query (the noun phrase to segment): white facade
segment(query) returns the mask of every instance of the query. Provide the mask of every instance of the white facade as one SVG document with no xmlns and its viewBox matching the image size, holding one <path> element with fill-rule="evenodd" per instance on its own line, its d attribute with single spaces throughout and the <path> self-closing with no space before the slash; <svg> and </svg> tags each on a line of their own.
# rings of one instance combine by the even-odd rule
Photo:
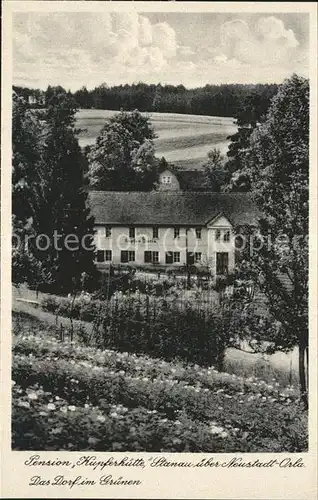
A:
<svg viewBox="0 0 318 500">
<path fill-rule="evenodd" d="M 100 268 L 106 267 L 109 263 L 151 267 L 160 268 L 176 268 L 189 264 L 208 266 L 213 275 L 223 274 L 234 269 L 235 261 L 234 235 L 232 226 L 226 217 L 221 214 L 204 226 L 189 227 L 179 226 L 172 227 L 164 226 L 114 226 L 96 225 L 95 243 L 97 251 L 96 258 L 97 263 Z"/>
</svg>

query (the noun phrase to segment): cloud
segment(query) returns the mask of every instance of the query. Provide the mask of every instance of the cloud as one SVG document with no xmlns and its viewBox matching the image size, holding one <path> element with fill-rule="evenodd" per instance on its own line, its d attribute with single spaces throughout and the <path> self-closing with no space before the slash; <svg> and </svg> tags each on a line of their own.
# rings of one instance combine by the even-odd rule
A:
<svg viewBox="0 0 318 500">
<path fill-rule="evenodd" d="M 197 66 L 192 62 L 181 61 L 177 63 L 176 66 L 177 71 L 187 72 L 188 73 L 193 71 L 196 70 Z"/>
<path fill-rule="evenodd" d="M 286 28 L 282 20 L 274 16 L 239 18 L 219 24 L 215 17 L 211 17 L 211 34 L 202 43 L 186 22 L 182 25 L 166 22 L 169 17 L 165 16 L 165 22 L 158 22 L 160 17 L 130 13 L 81 12 L 73 13 L 22 12 L 13 14 L 13 57 L 14 83 L 28 85 L 31 77 L 35 87 L 60 84 L 74 90 L 86 85 L 89 89 L 106 81 L 109 85 L 142 81 L 149 83 L 159 82 L 192 86 L 200 86 L 208 83 L 238 83 L 279 81 L 296 71 L 301 73 L 307 70 L 308 55 L 301 47 L 293 30 Z"/>
<path fill-rule="evenodd" d="M 179 46 L 177 49 L 178 54 L 183 57 L 186 58 L 190 58 L 196 54 L 196 53 L 191 47 L 187 46 Z"/>
<path fill-rule="evenodd" d="M 176 32 L 167 22 L 152 24 L 147 17 L 136 13 L 78 13 L 74 14 L 64 13 L 20 13 L 15 15 L 14 22 L 14 70 L 20 81 L 22 77 L 23 69 L 28 69 L 25 74 L 32 72 L 42 85 L 54 84 L 62 79 L 62 72 L 67 73 L 68 85 L 74 88 L 82 78 L 82 85 L 95 75 L 96 79 L 95 86 L 101 82 L 96 80 L 103 74 L 102 81 L 114 82 L 118 76 L 125 78 L 125 71 L 130 82 L 139 79 L 141 74 L 145 77 L 155 74 L 167 67 L 168 61 L 176 56 L 177 50 Z"/>
<path fill-rule="evenodd" d="M 272 66 L 285 60 L 289 55 L 299 44 L 292 30 L 286 30 L 283 21 L 273 16 L 260 18 L 253 29 L 243 20 L 237 20 L 224 23 L 221 27 L 221 42 L 220 53 L 226 55 L 228 60 L 235 59 L 243 63 L 252 64 L 258 66 Z"/>
<path fill-rule="evenodd" d="M 168 59 L 176 55 L 177 44 L 176 41 L 176 34 L 173 28 L 171 28 L 169 24 L 165 23 L 158 23 L 153 26 L 153 44 L 161 50 L 163 55 Z"/>
<path fill-rule="evenodd" d="M 223 63 L 227 61 L 228 59 L 226 55 L 224 54 L 220 54 L 214 57 L 214 61 L 217 63 Z"/>
<path fill-rule="evenodd" d="M 152 41 L 152 27 L 150 22 L 149 19 L 144 16 L 140 15 L 139 18 L 139 42 L 141 46 L 150 45 L 151 45 Z"/>
<path fill-rule="evenodd" d="M 283 21 L 278 19 L 273 16 L 268 17 L 259 19 L 257 27 L 258 31 L 265 41 L 270 40 L 275 41 L 279 43 L 283 42 L 286 47 L 291 48 L 298 47 L 299 43 L 296 39 L 294 34 L 292 30 L 287 30 L 285 29 Z"/>
</svg>

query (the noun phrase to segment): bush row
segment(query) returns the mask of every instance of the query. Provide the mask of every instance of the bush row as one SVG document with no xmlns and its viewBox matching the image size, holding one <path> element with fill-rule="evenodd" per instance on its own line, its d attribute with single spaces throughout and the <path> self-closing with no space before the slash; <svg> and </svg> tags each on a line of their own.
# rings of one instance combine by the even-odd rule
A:
<svg viewBox="0 0 318 500">
<path fill-rule="evenodd" d="M 118 349 L 122 351 L 144 353 L 170 360 L 176 358 L 202 365 L 214 365 L 221 370 L 223 363 L 225 350 L 230 341 L 229 329 L 224 327 L 221 315 L 214 311 L 196 308 L 185 302 L 180 308 L 174 297 L 169 300 L 139 294 L 117 294 L 109 301 L 98 301 L 82 296 L 77 299 L 49 297 L 42 302 L 42 309 L 73 318 L 94 322 L 93 336 L 88 340 L 98 347 Z"/>
<path fill-rule="evenodd" d="M 147 377 L 152 380 L 157 379 L 181 381 L 194 385 L 198 385 L 216 390 L 223 388 L 226 392 L 231 393 L 239 392 L 243 394 L 274 397 L 282 401 L 287 400 L 297 400 L 299 396 L 298 388 L 292 387 L 282 389 L 274 379 L 271 385 L 255 377 L 246 378 L 223 372 L 218 372 L 214 367 L 204 368 L 197 365 L 189 365 L 178 362 L 167 362 L 161 359 L 138 355 L 132 353 L 98 349 L 79 345 L 74 342 L 68 342 L 64 343 L 57 340 L 37 335 L 29 335 L 27 336 L 16 336 L 13 341 L 13 352 L 20 355 L 63 359 L 73 360 L 77 362 L 88 361 L 92 366 L 100 366 L 132 376 L 137 376 Z"/>
</svg>

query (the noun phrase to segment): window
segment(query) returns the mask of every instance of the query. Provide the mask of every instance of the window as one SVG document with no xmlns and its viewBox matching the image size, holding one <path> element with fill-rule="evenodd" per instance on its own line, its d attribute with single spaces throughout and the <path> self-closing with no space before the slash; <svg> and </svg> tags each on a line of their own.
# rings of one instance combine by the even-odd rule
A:
<svg viewBox="0 0 318 500">
<path fill-rule="evenodd" d="M 125 263 L 130 262 L 134 262 L 135 260 L 135 251 L 121 251 L 121 262 Z"/>
<path fill-rule="evenodd" d="M 130 262 L 134 262 L 135 260 L 135 251 L 128 251 L 128 261 Z"/>
<path fill-rule="evenodd" d="M 110 250 L 98 250 L 96 254 L 96 261 L 100 263 L 108 261 L 112 261 L 112 251 Z"/>
<path fill-rule="evenodd" d="M 195 261 L 196 263 L 200 263 L 201 261 L 202 256 L 201 252 L 196 252 L 195 255 Z"/>
<path fill-rule="evenodd" d="M 217 252 L 216 255 L 216 274 L 219 275 L 223 275 L 228 273 L 228 253 L 226 252 Z"/>
<path fill-rule="evenodd" d="M 135 236 L 135 229 L 134 227 L 130 227 L 129 230 L 129 238 L 133 238 L 134 240 Z"/>
<path fill-rule="evenodd" d="M 218 228 L 215 233 L 215 240 L 218 241 L 220 240 L 221 234 L 221 232 Z"/>
<path fill-rule="evenodd" d="M 162 183 L 165 184 L 171 184 L 171 176 L 163 176 L 162 179 Z"/>
<path fill-rule="evenodd" d="M 105 261 L 112 261 L 112 250 L 106 250 L 105 253 Z"/>
<path fill-rule="evenodd" d="M 159 228 L 157 227 L 153 227 L 153 239 L 155 239 L 159 238 Z"/>
<path fill-rule="evenodd" d="M 144 262 L 147 263 L 158 263 L 159 261 L 159 252 L 157 251 L 145 251 L 144 254 Z"/>
<path fill-rule="evenodd" d="M 175 263 L 179 263 L 180 261 L 180 252 L 173 252 L 173 262 Z"/>
<path fill-rule="evenodd" d="M 111 228 L 112 227 L 106 226 L 105 231 L 105 236 L 107 237 L 111 237 Z"/>
<path fill-rule="evenodd" d="M 180 252 L 166 252 L 166 264 L 180 263 Z"/>
<path fill-rule="evenodd" d="M 179 238 L 180 234 L 180 229 L 178 228 L 174 228 L 174 238 Z"/>
<path fill-rule="evenodd" d="M 201 239 L 201 228 L 196 228 L 195 230 L 196 234 L 196 238 L 199 239 Z"/>
<path fill-rule="evenodd" d="M 229 242 L 230 240 L 230 231 L 228 230 L 226 230 L 224 234 L 223 240 L 225 241 L 223 242 Z"/>
</svg>

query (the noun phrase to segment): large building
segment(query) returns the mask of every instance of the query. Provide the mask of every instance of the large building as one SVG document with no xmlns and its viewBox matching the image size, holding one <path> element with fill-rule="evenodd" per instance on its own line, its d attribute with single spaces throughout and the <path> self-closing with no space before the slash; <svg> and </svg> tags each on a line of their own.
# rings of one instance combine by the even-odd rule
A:
<svg viewBox="0 0 318 500">
<path fill-rule="evenodd" d="M 97 249 L 96 258 L 99 268 L 107 267 L 108 263 L 161 268 L 177 268 L 186 264 L 208 266 L 214 275 L 224 274 L 231 271 L 235 264 L 235 237 L 234 229 L 247 225 L 256 225 L 257 211 L 249 196 L 243 193 L 227 194 L 223 193 L 182 191 L 177 188 L 147 192 L 135 192 L 93 191 L 89 192 L 89 203 L 96 227 L 95 243 Z M 162 173 L 161 182 L 169 185 L 176 181 L 171 175 L 171 180 L 162 179 L 169 173 Z"/>
</svg>

